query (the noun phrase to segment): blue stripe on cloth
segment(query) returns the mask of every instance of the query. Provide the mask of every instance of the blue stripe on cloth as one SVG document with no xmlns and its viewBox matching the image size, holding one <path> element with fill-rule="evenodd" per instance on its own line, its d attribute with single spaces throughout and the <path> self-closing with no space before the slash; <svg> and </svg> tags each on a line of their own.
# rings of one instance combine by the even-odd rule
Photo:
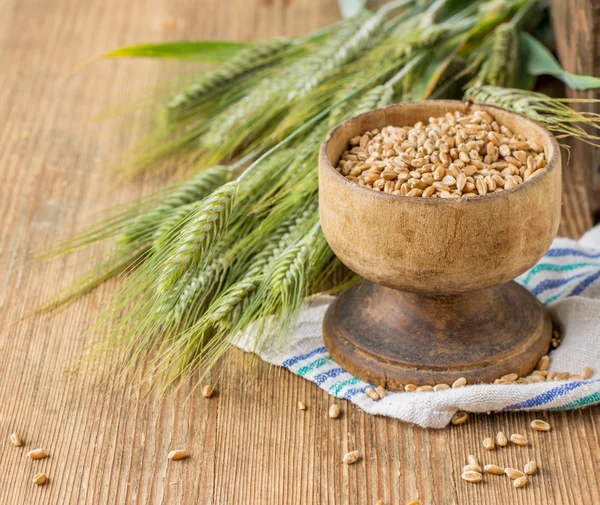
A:
<svg viewBox="0 0 600 505">
<path fill-rule="evenodd" d="M 315 355 L 316 354 L 328 352 L 325 347 L 319 347 L 303 355 L 293 357 L 286 360 L 282 363 L 283 368 L 288 368 L 293 365 L 299 362 Z"/>
<path fill-rule="evenodd" d="M 538 407 L 550 402 L 587 383 L 584 381 L 573 381 L 549 390 L 528 400 L 507 406 L 502 410 L 514 410 Z"/>
<path fill-rule="evenodd" d="M 366 385 L 360 388 L 355 388 L 349 389 L 344 395 L 345 400 L 349 400 L 355 395 L 360 393 L 364 393 L 367 388 L 371 387 L 373 386 Z"/>
<path fill-rule="evenodd" d="M 320 385 L 326 381 L 330 379 L 334 378 L 340 375 L 346 371 L 343 369 L 338 367 L 325 372 L 318 375 L 313 378 L 313 382 L 318 385 Z"/>
<path fill-rule="evenodd" d="M 600 253 L 587 253 L 576 249 L 568 248 L 551 248 L 545 255 L 547 257 L 577 256 L 589 258 L 600 258 Z"/>
<path fill-rule="evenodd" d="M 563 289 L 554 295 L 542 302 L 545 304 L 549 304 L 566 294 L 566 297 L 571 296 L 576 296 L 584 290 L 600 276 L 600 270 L 585 279 L 569 293 L 566 292 L 571 288 L 571 286 L 567 286 Z"/>
<path fill-rule="evenodd" d="M 569 296 L 576 296 L 580 294 L 596 280 L 600 277 L 600 269 L 598 271 L 591 275 L 585 279 L 575 287 L 575 289 L 571 292 Z"/>
<path fill-rule="evenodd" d="M 538 296 L 543 292 L 549 289 L 560 287 L 572 281 L 587 275 L 590 273 L 588 272 L 584 272 L 568 277 L 557 279 L 546 279 L 542 281 L 534 287 L 530 292 L 536 296 Z"/>
<path fill-rule="evenodd" d="M 357 384 L 362 381 L 355 377 L 353 377 L 349 379 L 340 383 L 335 384 L 329 387 L 328 392 L 330 394 L 337 397 L 340 392 L 344 387 Z"/>
</svg>

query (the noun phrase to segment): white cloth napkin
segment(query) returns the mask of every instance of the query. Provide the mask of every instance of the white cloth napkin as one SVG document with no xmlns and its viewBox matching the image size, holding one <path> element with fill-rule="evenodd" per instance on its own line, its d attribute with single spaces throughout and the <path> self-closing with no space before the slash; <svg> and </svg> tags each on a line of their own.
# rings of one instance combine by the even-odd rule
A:
<svg viewBox="0 0 600 505">
<path fill-rule="evenodd" d="M 559 410 L 579 408 L 600 403 L 600 224 L 577 241 L 560 238 L 556 239 L 547 253 L 537 265 L 516 279 L 548 306 L 562 326 L 562 344 L 550 353 L 551 361 L 550 370 L 579 373 L 585 365 L 593 368 L 593 376 L 588 380 L 556 381 L 519 385 L 476 385 L 436 392 L 390 393 L 380 401 L 373 401 L 364 392 L 370 385 L 349 374 L 333 361 L 322 343 L 322 319 L 332 297 L 320 297 L 313 300 L 301 313 L 294 332 L 284 345 L 268 346 L 261 350 L 260 357 L 265 361 L 283 367 L 304 378 L 313 382 L 333 396 L 350 400 L 368 413 L 392 417 L 426 427 L 443 428 L 458 410 L 473 412 L 486 412 L 508 410 Z M 248 352 L 252 351 L 250 334 L 241 335 L 237 345 Z M 270 338 L 267 342 L 276 342 L 277 338 Z"/>
</svg>

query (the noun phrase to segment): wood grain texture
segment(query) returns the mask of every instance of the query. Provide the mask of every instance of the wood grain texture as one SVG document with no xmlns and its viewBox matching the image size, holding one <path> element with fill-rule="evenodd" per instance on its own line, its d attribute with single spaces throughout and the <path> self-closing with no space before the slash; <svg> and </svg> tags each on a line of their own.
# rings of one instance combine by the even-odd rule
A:
<svg viewBox="0 0 600 505">
<path fill-rule="evenodd" d="M 188 39 L 196 37 L 247 39 L 301 33 L 336 19 L 335 0 L 271 0 L 158 0 L 154 1 L 0 0 L 0 66 L 3 78 L 0 90 L 0 455 L 0 501 L 1 505 L 206 504 L 334 504 L 371 505 L 381 497 L 386 504 L 403 504 L 418 497 L 425 504 L 483 505 L 496 503 L 569 505 L 600 502 L 600 461 L 598 457 L 600 408 L 538 416 L 548 419 L 554 428 L 549 434 L 528 433 L 533 443 L 525 448 L 511 447 L 488 455 L 493 462 L 522 464 L 534 456 L 542 469 L 526 488 L 516 491 L 501 476 L 476 486 L 461 482 L 458 475 L 468 453 L 484 454 L 479 441 L 498 430 L 525 431 L 534 414 L 479 416 L 466 425 L 442 431 L 430 431 L 367 415 L 342 401 L 342 417 L 330 421 L 326 411 L 333 401 L 322 391 L 298 377 L 260 365 L 255 376 L 243 371 L 249 357 L 233 352 L 216 396 L 207 401 L 189 383 L 177 395 L 161 400 L 105 383 L 102 371 L 86 367 L 74 376 L 64 375 L 67 365 L 94 337 L 84 332 L 110 298 L 115 282 L 109 283 L 54 318 L 26 318 L 28 310 L 68 283 L 103 254 L 102 247 L 45 263 L 29 262 L 30 254 L 87 223 L 93 213 L 158 187 L 163 181 L 151 174 L 132 184 L 116 185 L 108 166 L 114 155 L 139 136 L 140 130 L 117 121 L 90 122 L 100 111 L 169 77 L 189 71 L 189 64 L 148 61 L 105 61 L 69 77 L 75 65 L 116 46 L 144 41 Z M 582 167 L 572 158 L 563 208 L 562 234 L 577 237 L 589 226 L 589 206 L 585 191 L 580 191 Z M 350 468 L 340 464 L 344 452 L 360 449 L 363 460 Z M 192 456 L 181 462 L 167 462 L 168 451 L 185 446 Z M 51 454 L 46 460 L 29 461 L 25 451 L 41 446 Z M 46 486 L 36 487 L 30 480 L 41 470 L 50 477 Z M 7 440 L 12 431 L 20 432 L 25 446 L 16 449 Z M 299 398 L 309 406 L 306 412 L 296 410 Z"/>
<path fill-rule="evenodd" d="M 554 30 L 556 34 L 556 49 L 564 69 L 573 73 L 596 76 L 600 76 L 600 3 L 594 0 L 552 0 L 552 18 Z M 596 220 L 600 220 L 600 150 L 592 146 L 577 142 L 568 142 L 572 147 L 573 154 L 579 159 L 587 159 L 587 166 L 585 173 L 586 186 L 593 211 L 596 215 Z M 600 98 L 600 90 L 579 91 L 568 89 L 568 95 L 575 98 Z M 582 111 L 600 113 L 600 102 L 589 104 L 574 104 L 575 109 Z"/>
</svg>

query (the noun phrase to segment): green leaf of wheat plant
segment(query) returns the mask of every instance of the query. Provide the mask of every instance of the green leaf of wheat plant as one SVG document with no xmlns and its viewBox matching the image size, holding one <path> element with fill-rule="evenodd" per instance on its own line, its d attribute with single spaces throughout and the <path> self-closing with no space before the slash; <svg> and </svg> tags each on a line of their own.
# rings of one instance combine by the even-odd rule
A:
<svg viewBox="0 0 600 505">
<path fill-rule="evenodd" d="M 584 90 L 600 88 L 600 78 L 591 76 L 573 74 L 564 70 L 548 49 L 540 42 L 532 36 L 525 32 L 520 32 L 520 39 L 526 54 L 525 68 L 528 73 L 535 76 L 544 75 L 552 75 L 563 82 L 570 87 L 577 90 Z"/>
<path fill-rule="evenodd" d="M 100 56 L 101 59 L 108 58 L 164 58 L 200 61 L 212 63 L 222 63 L 234 56 L 237 52 L 251 44 L 245 42 L 233 41 L 206 40 L 204 41 L 154 43 L 141 44 L 122 47 L 108 52 Z"/>
</svg>

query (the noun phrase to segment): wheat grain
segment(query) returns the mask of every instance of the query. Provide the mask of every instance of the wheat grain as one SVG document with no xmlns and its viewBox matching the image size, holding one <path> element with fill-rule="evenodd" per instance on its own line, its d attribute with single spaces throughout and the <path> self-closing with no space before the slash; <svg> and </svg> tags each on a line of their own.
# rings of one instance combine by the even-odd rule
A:
<svg viewBox="0 0 600 505">
<path fill-rule="evenodd" d="M 484 466 L 484 471 L 487 473 L 495 475 L 503 475 L 504 473 L 504 469 L 496 465 L 492 464 L 488 464 Z"/>
<path fill-rule="evenodd" d="M 478 472 L 470 471 L 461 474 L 461 478 L 466 481 L 472 483 L 477 483 L 481 481 L 482 479 L 482 474 Z"/>
<path fill-rule="evenodd" d="M 537 470 L 537 464 L 533 459 L 526 464 L 524 468 L 524 472 L 526 475 L 530 475 L 534 474 Z"/>
<path fill-rule="evenodd" d="M 434 390 L 433 386 L 429 385 L 421 385 L 423 386 L 419 386 L 416 390 L 418 392 L 433 392 Z"/>
<path fill-rule="evenodd" d="M 480 466 L 480 464 L 478 459 L 475 455 L 471 455 L 471 454 L 467 456 L 467 460 L 469 465 Z"/>
<path fill-rule="evenodd" d="M 510 441 L 514 444 L 520 446 L 524 446 L 528 444 L 528 440 L 527 439 L 524 435 L 518 434 L 512 434 L 510 437 Z"/>
<path fill-rule="evenodd" d="M 370 388 L 366 388 L 365 393 L 371 400 L 376 401 L 380 400 L 380 397 L 376 390 L 374 388 L 368 387 Z"/>
<path fill-rule="evenodd" d="M 359 451 L 355 450 L 355 451 L 348 452 L 343 458 L 343 463 L 347 464 L 348 465 L 354 464 L 360 458 L 360 454 Z"/>
<path fill-rule="evenodd" d="M 486 437 L 483 441 L 482 443 L 484 448 L 488 450 L 492 450 L 495 448 L 495 444 L 493 439 L 490 437 Z"/>
<path fill-rule="evenodd" d="M 17 433 L 12 433 L 9 438 L 11 443 L 15 446 L 19 447 L 22 446 L 22 441 L 20 435 Z"/>
<path fill-rule="evenodd" d="M 458 425 L 463 424 L 468 421 L 469 415 L 467 412 L 459 411 L 457 413 L 453 415 L 451 419 L 451 423 L 454 425 Z"/>
<path fill-rule="evenodd" d="M 537 431 L 545 432 L 550 431 L 551 428 L 549 424 L 545 421 L 536 419 L 537 420 L 533 420 L 530 424 L 533 429 Z"/>
<path fill-rule="evenodd" d="M 548 369 L 550 362 L 550 357 L 546 355 L 541 358 L 540 359 L 536 367 L 536 370 L 542 371 L 546 371 Z"/>
<path fill-rule="evenodd" d="M 462 377 L 458 379 L 452 384 L 452 388 L 455 389 L 463 387 L 467 384 L 466 378 Z"/>
<path fill-rule="evenodd" d="M 213 386 L 209 385 L 207 385 L 202 388 L 202 394 L 205 398 L 209 398 L 213 396 L 214 394 L 214 390 Z"/>
<path fill-rule="evenodd" d="M 339 405 L 335 404 L 334 404 L 330 406 L 328 413 L 329 417 L 333 419 L 337 418 L 340 414 L 340 409 Z"/>
<path fill-rule="evenodd" d="M 496 436 L 496 441 L 497 445 L 501 447 L 505 447 L 508 443 L 508 439 L 504 433 L 504 432 L 499 431 Z"/>
<path fill-rule="evenodd" d="M 376 390 L 380 398 L 383 398 L 387 396 L 387 392 L 385 388 L 381 386 L 377 386 Z"/>
<path fill-rule="evenodd" d="M 33 480 L 33 484 L 34 483 L 37 485 L 44 485 L 47 481 L 47 475 L 43 473 L 38 473 L 34 476 Z"/>
<path fill-rule="evenodd" d="M 524 473 L 516 469 L 508 467 L 504 469 L 504 473 L 512 480 L 517 479 L 524 476 Z"/>
<path fill-rule="evenodd" d="M 30 459 L 43 459 L 47 457 L 48 453 L 43 449 L 36 449 L 28 452 L 27 455 Z"/>
<path fill-rule="evenodd" d="M 527 477 L 524 475 L 518 478 L 513 481 L 513 486 L 516 488 L 520 488 L 524 487 L 527 483 Z"/>
<path fill-rule="evenodd" d="M 169 451 L 168 458 L 170 460 L 174 460 L 174 461 L 183 459 L 187 458 L 188 454 L 186 450 L 179 449 L 181 450 L 174 450 L 170 452 Z"/>
</svg>

